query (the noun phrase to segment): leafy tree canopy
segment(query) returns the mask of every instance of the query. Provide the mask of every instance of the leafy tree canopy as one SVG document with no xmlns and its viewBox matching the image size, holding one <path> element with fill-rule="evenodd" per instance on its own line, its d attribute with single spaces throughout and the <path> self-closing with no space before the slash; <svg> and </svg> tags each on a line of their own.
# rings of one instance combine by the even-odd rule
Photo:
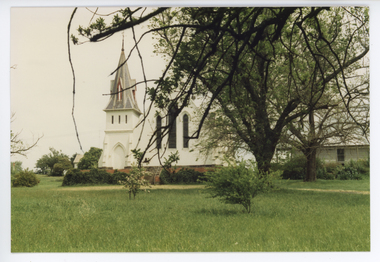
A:
<svg viewBox="0 0 380 262">
<path fill-rule="evenodd" d="M 137 50 L 140 39 L 135 38 L 133 27 L 148 20 L 151 22 L 150 28 L 141 37 L 153 32 L 157 40 L 156 51 L 167 58 L 167 67 L 153 88 L 146 85 L 146 93 L 152 103 L 145 112 L 149 114 L 153 104 L 159 109 L 174 109 L 176 116 L 188 105 L 190 99 L 197 98 L 203 101 L 203 109 L 197 130 L 190 138 L 198 138 L 207 117 L 214 106 L 222 113 L 230 131 L 238 137 L 254 155 L 261 171 L 267 172 L 277 144 L 285 126 L 308 114 L 311 109 L 316 110 L 326 106 L 318 104 L 320 98 L 332 90 L 339 95 L 348 113 L 350 113 L 350 104 L 355 96 L 348 84 L 349 74 L 355 70 L 369 49 L 368 9 L 358 7 L 352 8 L 336 7 L 271 7 L 234 8 L 217 7 L 213 8 L 161 8 L 149 11 L 139 8 L 133 9 L 127 8 L 120 11 L 108 27 L 101 18 L 86 28 L 78 28 L 79 35 L 93 41 L 103 40 L 119 31 L 131 28 L 136 46 L 130 51 Z M 161 137 L 167 135 L 171 123 L 160 130 Z M 153 136 L 149 142 L 148 148 L 154 146 L 157 136 Z M 78 44 L 78 39 L 72 35 L 73 42 Z M 311 83 L 314 89 L 311 95 Z M 363 123 L 363 131 L 367 128 Z"/>
<path fill-rule="evenodd" d="M 36 164 L 36 168 L 40 169 L 43 173 L 51 172 L 49 173 L 50 175 L 53 170 L 53 168 L 55 164 L 59 163 L 63 164 L 65 170 L 72 168 L 69 158 L 67 155 L 62 153 L 62 151 L 59 151 L 51 147 L 49 148 L 50 152 L 51 153 L 43 155 L 40 159 L 37 160 Z"/>
<path fill-rule="evenodd" d="M 91 147 L 89 151 L 85 153 L 83 157 L 78 164 L 78 168 L 81 169 L 86 169 L 97 168 L 99 159 L 102 153 L 102 149 Z"/>
</svg>

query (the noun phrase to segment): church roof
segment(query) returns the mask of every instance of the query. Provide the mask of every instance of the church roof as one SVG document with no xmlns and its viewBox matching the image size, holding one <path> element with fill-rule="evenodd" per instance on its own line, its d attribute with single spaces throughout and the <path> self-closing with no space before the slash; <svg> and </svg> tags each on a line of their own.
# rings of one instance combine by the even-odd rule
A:
<svg viewBox="0 0 380 262">
<path fill-rule="evenodd" d="M 141 113 L 137 104 L 135 94 L 136 90 L 136 86 L 134 86 L 136 82 L 134 79 L 131 79 L 129 71 L 124 52 L 124 48 L 123 47 L 120 57 L 118 65 L 118 69 L 116 73 L 113 81 L 111 81 L 111 86 L 110 91 L 111 95 L 108 104 L 104 111 L 113 110 L 133 109 L 140 113 Z"/>
<path fill-rule="evenodd" d="M 77 154 L 73 162 L 74 163 L 79 163 L 81 159 L 82 159 L 84 155 L 78 154 Z"/>
</svg>

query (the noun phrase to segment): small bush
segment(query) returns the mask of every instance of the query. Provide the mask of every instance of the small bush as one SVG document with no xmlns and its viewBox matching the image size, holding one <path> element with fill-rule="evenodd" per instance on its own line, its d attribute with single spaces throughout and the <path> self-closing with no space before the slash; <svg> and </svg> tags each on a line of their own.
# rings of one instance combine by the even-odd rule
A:
<svg viewBox="0 0 380 262">
<path fill-rule="evenodd" d="M 110 180 L 109 184 L 119 184 L 119 181 L 125 181 L 126 179 L 126 173 L 124 172 L 120 172 L 122 171 L 115 170 L 113 174 L 110 174 Z"/>
<path fill-rule="evenodd" d="M 176 172 L 169 172 L 163 168 L 160 174 L 160 180 L 161 184 L 193 184 L 200 183 L 203 179 L 203 173 L 192 169 L 183 168 Z"/>
<path fill-rule="evenodd" d="M 78 169 L 73 169 L 68 171 L 64 177 L 63 181 L 62 186 L 66 186 L 82 184 L 113 184 L 115 185 L 119 183 L 119 181 L 125 181 L 126 173 L 120 172 L 116 169 L 113 175 L 104 170 L 98 169 L 92 169 L 87 172 L 83 172 Z"/>
<path fill-rule="evenodd" d="M 163 184 L 172 184 L 173 182 L 173 174 L 169 172 L 165 169 L 162 169 L 162 170 L 159 176 L 160 178 L 160 183 Z"/>
<path fill-rule="evenodd" d="M 133 199 L 135 199 L 135 197 L 140 190 L 142 190 L 146 191 L 146 189 L 141 189 L 141 186 L 149 186 L 149 182 L 142 177 L 147 176 L 150 174 L 143 169 L 144 168 L 132 167 L 132 169 L 128 174 L 124 173 L 124 178 L 121 182 L 120 180 L 119 183 L 124 185 L 128 190 L 129 195 L 129 199 L 131 199 L 131 195 L 133 195 Z"/>
<path fill-rule="evenodd" d="M 360 159 L 357 161 L 350 160 L 347 165 L 348 166 L 353 168 L 357 170 L 358 173 L 362 176 L 369 177 L 370 170 L 369 161 L 368 159 Z"/>
<path fill-rule="evenodd" d="M 206 184 L 206 189 L 212 198 L 220 198 L 221 201 L 231 204 L 241 204 L 249 214 L 251 211 L 252 200 L 258 193 L 266 191 L 271 187 L 270 175 L 269 174 L 261 176 L 250 167 L 248 167 L 244 161 L 239 164 L 237 165 L 231 165 L 227 167 L 222 167 L 212 172 L 207 172 L 205 175 L 207 179 Z"/>
<path fill-rule="evenodd" d="M 40 181 L 34 173 L 30 170 L 26 169 L 14 175 L 12 181 L 12 186 L 15 187 L 24 187 L 22 186 L 28 187 L 32 187 L 38 184 Z"/>
<path fill-rule="evenodd" d="M 289 161 L 284 164 L 283 169 L 284 169 L 282 175 L 283 179 L 287 179 L 296 180 L 304 179 L 306 175 L 306 158 L 303 156 L 299 156 L 289 160 Z"/>
<path fill-rule="evenodd" d="M 336 173 L 336 175 L 337 179 L 342 180 L 360 180 L 364 179 L 362 177 L 355 168 L 348 166 L 343 166 L 345 167 L 337 168 Z"/>
<path fill-rule="evenodd" d="M 53 176 L 63 176 L 63 173 L 65 169 L 63 165 L 61 163 L 58 163 L 54 164 L 52 171 L 50 175 Z"/>
<path fill-rule="evenodd" d="M 69 186 L 79 184 L 83 184 L 81 183 L 85 180 L 84 178 L 84 174 L 78 169 L 70 169 L 72 170 L 68 170 L 63 179 L 62 186 Z"/>
<path fill-rule="evenodd" d="M 291 159 L 283 165 L 283 170 L 282 177 L 283 179 L 300 180 L 304 180 L 306 176 L 307 168 L 307 161 L 306 157 L 302 155 Z M 317 175 L 317 179 L 335 179 L 329 174 L 327 174 L 327 170 L 325 169 L 322 160 L 318 159 L 317 157 L 316 163 L 317 169 L 316 171 Z"/>
</svg>

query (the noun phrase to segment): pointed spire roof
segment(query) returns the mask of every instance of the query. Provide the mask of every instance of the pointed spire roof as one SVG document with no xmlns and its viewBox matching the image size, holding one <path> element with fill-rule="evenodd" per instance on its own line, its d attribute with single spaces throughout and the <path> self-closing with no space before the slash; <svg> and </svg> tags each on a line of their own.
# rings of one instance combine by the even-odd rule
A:
<svg viewBox="0 0 380 262">
<path fill-rule="evenodd" d="M 112 95 L 111 94 L 109 102 L 104 111 L 113 110 L 133 109 L 140 113 L 141 113 L 138 106 L 135 96 L 136 88 L 135 83 L 137 82 L 133 79 L 131 79 L 127 63 L 125 62 L 126 60 L 124 50 L 124 40 L 123 38 L 122 49 L 121 54 L 119 59 L 118 68 L 113 81 L 111 81 L 111 87 L 110 91 Z"/>
</svg>

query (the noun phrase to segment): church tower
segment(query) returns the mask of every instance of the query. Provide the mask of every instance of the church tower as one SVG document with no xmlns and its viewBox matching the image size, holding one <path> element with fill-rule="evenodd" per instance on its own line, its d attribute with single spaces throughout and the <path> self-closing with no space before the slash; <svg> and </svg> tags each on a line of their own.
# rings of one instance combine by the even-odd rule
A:
<svg viewBox="0 0 380 262">
<path fill-rule="evenodd" d="M 110 99 L 104 111 L 106 112 L 106 121 L 105 136 L 103 144 L 103 151 L 98 163 L 99 168 L 116 169 L 123 169 L 131 165 L 133 158 L 131 151 L 135 146 L 136 141 L 133 141 L 133 132 L 141 114 L 136 101 L 136 93 L 135 80 L 131 79 L 124 52 L 124 40 L 123 38 L 122 48 L 117 71 L 114 80 L 111 80 L 110 91 Z"/>
</svg>

